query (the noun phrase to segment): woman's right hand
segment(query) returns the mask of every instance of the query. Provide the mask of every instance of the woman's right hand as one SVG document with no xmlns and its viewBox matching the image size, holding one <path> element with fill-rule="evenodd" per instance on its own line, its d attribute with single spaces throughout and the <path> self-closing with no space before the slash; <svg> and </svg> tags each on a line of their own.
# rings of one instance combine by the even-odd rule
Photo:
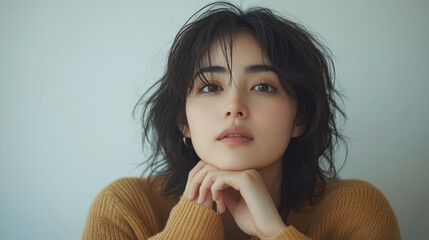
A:
<svg viewBox="0 0 429 240">
<path fill-rule="evenodd" d="M 282 231 L 286 226 L 278 212 L 261 176 L 256 170 L 252 169 L 240 171 L 235 171 L 221 170 L 207 163 L 200 161 L 189 173 L 187 185 L 185 189 L 184 196 L 190 200 L 209 208 L 213 207 L 213 200 L 215 200 L 218 213 L 221 214 L 228 208 L 237 225 L 242 231 L 251 236 L 256 236 L 260 239 L 272 239 Z"/>
<path fill-rule="evenodd" d="M 193 180 L 195 180 L 194 178 L 196 175 L 198 173 L 205 167 L 204 171 L 207 172 L 210 170 L 214 170 L 218 168 L 213 167 L 215 166 L 208 165 L 202 161 L 199 161 L 195 166 L 189 173 L 186 186 L 184 191 L 183 196 L 184 197 L 196 203 L 198 203 L 198 198 L 194 197 L 199 194 L 196 192 L 190 193 L 191 185 L 193 183 L 195 184 Z M 211 209 L 213 209 L 213 201 L 212 197 L 211 192 L 209 192 L 206 199 L 204 203 L 199 203 L 199 204 Z M 205 176 L 204 173 L 203 176 Z"/>
</svg>

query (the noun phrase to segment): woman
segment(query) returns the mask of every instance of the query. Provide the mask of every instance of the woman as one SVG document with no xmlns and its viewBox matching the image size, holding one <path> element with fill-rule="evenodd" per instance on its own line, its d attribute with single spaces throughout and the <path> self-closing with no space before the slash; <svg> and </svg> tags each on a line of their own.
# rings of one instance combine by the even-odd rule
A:
<svg viewBox="0 0 429 240">
<path fill-rule="evenodd" d="M 125 178 L 112 183 L 99 194 L 92 205 L 84 232 L 83 239 L 113 238 L 118 239 L 395 239 L 400 239 L 398 224 L 391 207 L 381 192 L 368 183 L 362 181 L 337 179 L 333 158 L 334 149 L 339 140 L 343 139 L 336 126 L 335 117 L 343 114 L 334 98 L 339 96 L 333 84 L 332 62 L 326 48 L 301 26 L 278 16 L 267 9 L 257 8 L 243 11 L 229 3 L 213 3 L 198 11 L 179 32 L 170 51 L 166 73 L 152 88 L 153 92 L 145 102 L 142 96 L 144 137 L 153 148 L 153 154 L 148 162 L 151 167 L 149 178 Z"/>
</svg>

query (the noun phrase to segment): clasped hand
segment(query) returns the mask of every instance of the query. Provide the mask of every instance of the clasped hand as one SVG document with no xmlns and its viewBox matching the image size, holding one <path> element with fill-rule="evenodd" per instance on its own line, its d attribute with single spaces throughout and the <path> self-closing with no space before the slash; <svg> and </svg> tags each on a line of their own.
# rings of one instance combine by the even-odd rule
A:
<svg viewBox="0 0 429 240">
<path fill-rule="evenodd" d="M 221 170 L 207 163 L 200 161 L 190 172 L 188 178 L 186 188 L 183 196 L 204 206 L 209 208 L 213 208 L 213 202 L 216 202 L 217 212 L 222 215 L 228 208 L 235 221 L 242 231 L 249 235 L 258 237 L 261 239 L 271 239 L 274 237 L 286 227 L 278 212 L 274 203 L 260 175 L 256 170 L 232 171 Z"/>
</svg>

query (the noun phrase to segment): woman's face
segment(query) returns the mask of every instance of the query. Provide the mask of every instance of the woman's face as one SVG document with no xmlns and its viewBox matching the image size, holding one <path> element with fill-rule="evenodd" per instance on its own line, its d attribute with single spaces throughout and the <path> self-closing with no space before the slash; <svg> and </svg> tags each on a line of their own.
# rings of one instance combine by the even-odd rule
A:
<svg viewBox="0 0 429 240">
<path fill-rule="evenodd" d="M 295 125 L 297 106 L 296 100 L 284 91 L 276 73 L 274 72 L 270 61 L 262 51 L 259 45 L 251 35 L 243 33 L 236 36 L 233 46 L 233 53 L 230 62 L 231 74 L 228 69 L 227 59 L 219 43 L 215 43 L 211 49 L 211 65 L 204 65 L 196 77 L 194 86 L 186 101 L 186 113 L 188 128 L 184 130 L 186 136 L 191 138 L 193 147 L 201 160 L 223 170 L 233 170 L 260 169 L 271 165 L 281 160 L 291 138 L 299 135 L 299 127 Z M 209 81 L 208 85 L 201 80 L 203 74 Z"/>
</svg>

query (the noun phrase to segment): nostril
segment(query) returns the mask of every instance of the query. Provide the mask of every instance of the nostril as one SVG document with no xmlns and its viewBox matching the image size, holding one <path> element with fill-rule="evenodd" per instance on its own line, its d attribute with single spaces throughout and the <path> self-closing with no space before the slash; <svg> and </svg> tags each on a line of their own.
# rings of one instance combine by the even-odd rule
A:
<svg viewBox="0 0 429 240">
<path fill-rule="evenodd" d="M 235 117 L 233 116 L 238 117 L 243 117 L 244 115 L 245 114 L 241 111 L 237 112 L 232 113 L 234 112 L 229 111 L 225 113 L 225 117 L 231 117 L 231 116 Z"/>
</svg>

